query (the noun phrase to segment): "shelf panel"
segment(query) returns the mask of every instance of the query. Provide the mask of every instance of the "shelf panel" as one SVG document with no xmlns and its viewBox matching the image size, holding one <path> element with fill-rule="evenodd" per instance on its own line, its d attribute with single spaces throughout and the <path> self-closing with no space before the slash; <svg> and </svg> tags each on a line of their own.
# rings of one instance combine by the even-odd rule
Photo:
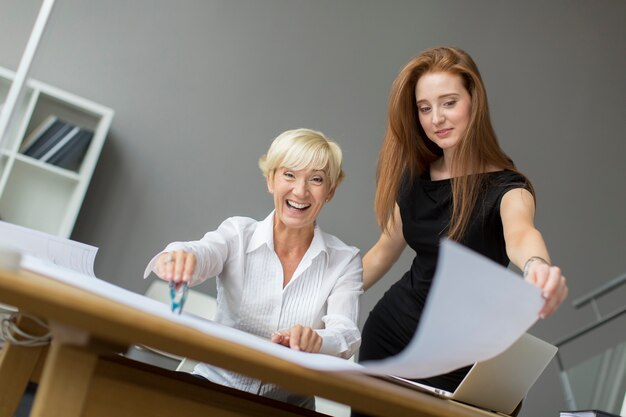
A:
<svg viewBox="0 0 626 417">
<path fill-rule="evenodd" d="M 12 149 L 17 145 L 16 141 L 21 139 L 23 132 L 23 128 L 30 116 L 31 102 L 35 93 L 33 89 L 29 88 L 25 88 L 22 96 L 16 104 L 14 111 L 14 121 L 9 125 L 9 129 L 6 135 L 8 142 L 3 144 L 4 149 Z M 4 78 L 0 78 L 0 104 L 4 104 L 6 98 L 10 87 L 10 81 Z"/>
<path fill-rule="evenodd" d="M 26 136 L 38 126 L 44 119 L 50 115 L 55 115 L 65 121 L 78 126 L 82 128 L 94 131 L 97 128 L 101 115 L 94 114 L 89 112 L 77 105 L 53 96 L 47 94 L 41 91 L 26 131 Z"/>
<path fill-rule="evenodd" d="M 36 168 L 47 172 L 52 174 L 61 176 L 71 180 L 78 181 L 80 177 L 79 174 L 73 171 L 58 167 L 54 165 L 46 163 L 34 158 L 21 154 L 16 154 L 15 159 L 25 164 L 30 165 Z"/>
<path fill-rule="evenodd" d="M 65 217 L 73 195 L 78 185 L 78 180 L 61 175 L 51 175 L 50 171 L 29 163 L 16 159 L 4 191 L 0 199 L 0 216 L 4 220 L 27 227 L 53 234 L 57 234 L 61 224 L 60 220 Z"/>
</svg>

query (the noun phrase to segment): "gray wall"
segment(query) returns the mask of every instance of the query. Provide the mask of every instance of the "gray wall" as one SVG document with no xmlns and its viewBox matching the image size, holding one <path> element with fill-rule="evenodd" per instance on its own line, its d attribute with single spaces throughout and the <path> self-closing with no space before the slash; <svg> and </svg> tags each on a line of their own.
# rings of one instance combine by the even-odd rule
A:
<svg viewBox="0 0 626 417">
<path fill-rule="evenodd" d="M 384 132 L 387 95 L 392 80 L 406 61 L 426 47 L 447 43 L 466 49 L 477 61 L 487 85 L 494 123 L 503 147 L 535 184 L 538 196 L 537 224 L 544 234 L 554 261 L 564 269 L 574 299 L 626 270 L 626 211 L 624 114 L 626 107 L 626 2 L 619 0 L 568 0 L 515 2 L 495 0 L 403 1 L 322 0 L 100 1 L 58 0 L 31 73 L 33 77 L 114 108 L 117 113 L 72 238 L 100 247 L 95 267 L 98 276 L 140 293 L 149 285 L 141 277 L 145 262 L 170 240 L 198 238 L 231 214 L 263 218 L 273 206 L 256 163 L 275 135 L 289 128 L 306 127 L 321 130 L 337 140 L 344 148 L 347 179 L 320 219 L 322 227 L 366 252 L 379 236 L 372 208 L 377 153 Z M 0 65 L 15 69 L 40 2 L 32 0 L 0 0 Z M 550 366 L 530 393 L 523 416 L 554 416 L 565 407 L 554 364 Z M 556 315 L 537 324 L 531 332 L 553 343 L 593 319 L 590 309 L 576 311 L 566 304 Z M 566 363 L 574 362 L 612 342 L 620 327 L 608 330 L 563 350 Z M 408 251 L 386 278 L 362 298 L 362 321 L 386 288 L 409 267 L 411 255 Z M 606 301 L 617 305 L 625 292 Z M 212 283 L 201 288 L 213 293 Z"/>
</svg>

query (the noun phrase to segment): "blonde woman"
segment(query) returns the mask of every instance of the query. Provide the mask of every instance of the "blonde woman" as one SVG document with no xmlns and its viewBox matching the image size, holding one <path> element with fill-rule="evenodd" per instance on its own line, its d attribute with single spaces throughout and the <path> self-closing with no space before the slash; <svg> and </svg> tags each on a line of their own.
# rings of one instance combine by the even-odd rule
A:
<svg viewBox="0 0 626 417">
<path fill-rule="evenodd" d="M 171 243 L 148 264 L 146 276 L 152 271 L 163 280 L 195 285 L 211 277 L 217 277 L 217 322 L 266 338 L 295 350 L 333 355 L 345 358 L 351 357 L 360 346 L 360 333 L 357 326 L 359 296 L 362 292 L 362 264 L 358 249 L 347 245 L 337 238 L 322 231 L 316 221 L 321 210 L 332 198 L 344 176 L 341 165 L 342 153 L 338 145 L 319 132 L 306 129 L 285 131 L 274 140 L 266 155 L 260 158 L 259 164 L 274 202 L 274 211 L 261 221 L 245 217 L 232 217 L 226 220 L 214 231 L 208 232 L 199 241 Z M 211 381 L 311 409 L 314 409 L 314 398 L 297 395 L 254 379 L 205 364 L 198 364 L 193 373 Z"/>
</svg>

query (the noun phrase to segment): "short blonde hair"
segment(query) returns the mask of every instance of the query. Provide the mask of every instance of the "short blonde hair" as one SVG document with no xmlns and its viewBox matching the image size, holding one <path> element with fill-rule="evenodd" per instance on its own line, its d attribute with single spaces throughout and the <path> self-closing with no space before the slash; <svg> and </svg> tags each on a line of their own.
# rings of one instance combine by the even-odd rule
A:
<svg viewBox="0 0 626 417">
<path fill-rule="evenodd" d="M 342 162 L 342 152 L 338 144 L 326 137 L 323 133 L 313 130 L 300 128 L 286 131 L 274 139 L 267 153 L 259 159 L 259 166 L 265 177 L 272 180 L 276 170 L 283 167 L 296 170 L 305 169 L 323 170 L 329 178 L 331 190 L 338 186 L 345 176 L 341 166 Z"/>
</svg>

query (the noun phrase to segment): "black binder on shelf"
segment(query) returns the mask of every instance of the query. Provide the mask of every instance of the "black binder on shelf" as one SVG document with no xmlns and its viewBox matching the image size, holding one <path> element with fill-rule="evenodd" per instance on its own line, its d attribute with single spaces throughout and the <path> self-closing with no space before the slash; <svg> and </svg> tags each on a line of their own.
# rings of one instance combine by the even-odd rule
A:
<svg viewBox="0 0 626 417">
<path fill-rule="evenodd" d="M 47 160 L 48 163 L 70 170 L 77 171 L 79 168 L 85 155 L 93 137 L 93 132 L 88 130 L 80 129 L 79 133 L 72 137 L 70 141 L 66 144 Z"/>
<path fill-rule="evenodd" d="M 618 415 L 607 412 L 599 410 L 579 410 L 575 411 L 560 411 L 560 417 L 621 417 Z"/>
<path fill-rule="evenodd" d="M 43 162 L 47 162 L 51 157 L 57 153 L 64 147 L 70 144 L 71 140 L 80 132 L 80 127 L 74 126 L 60 139 L 49 149 L 39 158 Z"/>
<path fill-rule="evenodd" d="M 23 153 L 28 156 L 38 159 L 42 157 L 72 130 L 73 126 L 59 119 L 58 119 L 52 123 L 49 128 L 44 131 L 37 140 L 34 141 Z"/>
</svg>

